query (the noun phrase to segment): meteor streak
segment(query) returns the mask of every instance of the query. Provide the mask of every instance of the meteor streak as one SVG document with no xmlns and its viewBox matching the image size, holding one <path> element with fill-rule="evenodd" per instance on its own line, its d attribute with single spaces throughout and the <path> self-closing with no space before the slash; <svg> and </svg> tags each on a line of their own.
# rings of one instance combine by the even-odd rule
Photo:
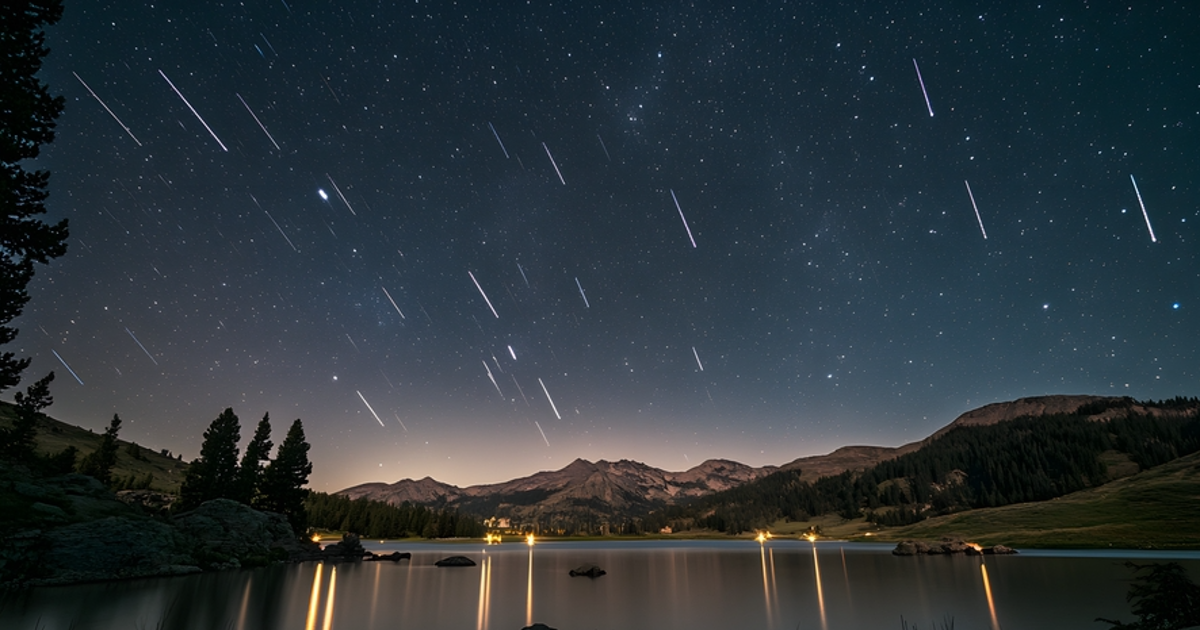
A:
<svg viewBox="0 0 1200 630">
<path fill-rule="evenodd" d="M 565 186 L 565 181 L 550 151 L 544 142 L 542 144 L 559 178 L 561 183 Z"/>
<path fill-rule="evenodd" d="M 590 308 L 590 304 L 582 287 L 577 277 L 575 278 L 576 283 L 582 298 L 585 303 L 585 308 Z"/>
<path fill-rule="evenodd" d="M 235 93 L 244 106 L 270 140 L 277 150 L 281 150 L 280 146 L 276 142 L 264 125 L 258 118 L 247 103 L 239 94 Z"/>
<path fill-rule="evenodd" d="M 337 185 L 327 173 L 327 178 L 328 178 L 335 190 L 335 191 L 339 197 L 347 207 L 351 211 L 352 215 L 357 216 L 355 212 Z"/>
<path fill-rule="evenodd" d="M 202 124 L 214 139 L 221 147 L 224 151 L 228 152 L 228 149 L 194 108 L 175 86 L 160 68 L 159 73 L 168 83 L 172 89 L 181 99 Z"/>
<path fill-rule="evenodd" d="M 545 394 L 553 409 L 557 419 L 561 420 L 561 416 L 558 411 L 556 406 L 541 378 L 538 378 L 539 383 L 541 386 Z"/>
<path fill-rule="evenodd" d="M 611 162 L 611 157 L 609 153 L 601 136 L 597 133 L 597 137 L 608 160 Z"/>
<path fill-rule="evenodd" d="M 125 330 L 148 357 L 157 367 L 158 364 L 154 358 L 147 350 L 144 346 L 126 326 Z"/>
<path fill-rule="evenodd" d="M 130 130 L 115 114 L 95 93 L 83 80 L 78 74 L 71 72 L 77 79 L 114 119 L 127 133 L 135 142 L 139 147 L 143 144 L 134 136 Z"/>
<path fill-rule="evenodd" d="M 52 349 L 52 352 L 56 357 L 77 381 L 80 385 L 84 385 L 83 381 L 82 381 L 74 371 L 66 362 L 56 351 Z"/>
<path fill-rule="evenodd" d="M 546 436 L 539 423 L 535 420 L 535 426 L 537 426 L 538 430 L 546 444 L 549 448 L 550 445 Z"/>
<path fill-rule="evenodd" d="M 508 349 L 514 361 L 518 360 L 517 359 L 515 352 L 511 345 L 507 345 Z"/>
<path fill-rule="evenodd" d="M 523 279 L 527 286 L 527 288 L 531 288 L 530 284 L 522 266 L 518 262 L 517 264 L 518 268 L 523 278 Z"/>
<path fill-rule="evenodd" d="M 502 399 L 506 399 L 498 386 L 498 384 L 486 361 L 482 361 L 486 371 L 489 379 L 492 383 L 495 388 Z"/>
<path fill-rule="evenodd" d="M 505 155 L 506 159 L 510 157 L 503 143 L 494 127 L 489 121 L 488 125 L 495 137 Z"/>
<path fill-rule="evenodd" d="M 401 316 L 402 320 L 406 319 L 406 318 L 390 294 L 387 289 L 381 286 L 381 288 L 397 312 Z"/>
<path fill-rule="evenodd" d="M 479 291 L 483 297 L 489 308 L 493 314 L 497 319 L 499 318 L 498 314 L 494 308 L 492 304 L 484 292 L 482 288 L 476 279 L 473 275 L 473 273 L 469 271 L 468 274 Z"/>
<path fill-rule="evenodd" d="M 930 116 L 933 117 L 934 115 L 926 89 L 916 60 L 914 57 L 913 61 L 917 76 L 918 76 L 919 83 L 922 90 L 927 107 Z"/>
<path fill-rule="evenodd" d="M 700 371 L 704 371 L 704 368 L 698 355 L 696 348 L 693 345 L 692 349 L 697 363 Z"/>
<path fill-rule="evenodd" d="M 404 430 L 406 432 L 407 432 L 407 428 L 396 412 L 393 415 L 397 420 Z"/>
<path fill-rule="evenodd" d="M 697 247 L 696 243 L 692 234 L 689 226 L 683 213 L 673 189 L 671 189 L 670 192 L 686 230 L 693 248 Z"/>
<path fill-rule="evenodd" d="M 1131 173 L 1130 177 L 1134 188 L 1151 238 L 1152 242 L 1158 242 L 1152 228 L 1143 200 L 1133 175 Z"/>
<path fill-rule="evenodd" d="M 515 375 L 510 374 L 511 377 L 518 389 L 524 401 L 526 402 L 527 406 L 531 406 L 521 387 L 515 377 Z"/>
<path fill-rule="evenodd" d="M 298 253 L 298 250 L 280 226 L 266 210 L 259 203 L 252 193 L 250 196 L 256 205 L 265 213 L 275 226 L 280 233 L 290 245 L 294 251 Z"/>
<path fill-rule="evenodd" d="M 386 427 L 382 421 L 371 406 L 366 400 L 363 396 L 360 391 L 356 390 L 356 393 L 373 416 L 382 427 Z"/>
<path fill-rule="evenodd" d="M 985 240 L 988 238 L 982 222 L 981 217 L 968 182 L 964 180 L 978 222 L 982 235 Z"/>
</svg>

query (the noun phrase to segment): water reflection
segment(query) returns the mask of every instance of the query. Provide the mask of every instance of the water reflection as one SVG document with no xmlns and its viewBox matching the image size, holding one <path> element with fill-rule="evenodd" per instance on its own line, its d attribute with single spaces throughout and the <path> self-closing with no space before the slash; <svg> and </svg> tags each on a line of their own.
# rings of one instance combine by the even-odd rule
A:
<svg viewBox="0 0 1200 630">
<path fill-rule="evenodd" d="M 335 566 L 331 569 L 329 586 L 326 603 L 325 613 L 324 617 L 323 630 L 331 630 L 332 626 L 332 619 L 334 607 L 336 589 L 337 567 Z"/>
<path fill-rule="evenodd" d="M 813 563 L 815 575 L 816 589 L 821 626 L 823 630 L 828 630 L 826 611 L 817 550 L 815 542 L 810 540 L 812 548 Z"/>
<path fill-rule="evenodd" d="M 237 630 L 245 630 L 246 626 L 246 621 L 252 578 L 246 580 L 246 583 L 243 592 L 241 604 L 239 610 L 238 621 Z"/>
<path fill-rule="evenodd" d="M 765 543 L 757 559 L 749 542 L 538 543 L 536 551 L 518 543 L 465 552 L 461 544 L 373 547 L 374 552 L 413 551 L 413 560 L 399 563 L 301 564 L 162 579 L 0 592 L 0 628 L 54 630 L 112 628 L 311 630 L 378 630 L 397 628 L 518 628 L 540 622 L 559 628 L 675 627 L 702 630 L 742 627 L 771 630 L 895 627 L 901 615 L 910 620 L 953 618 L 959 627 L 999 629 L 998 613 L 1005 613 L 1005 627 L 1046 627 L 1094 630 L 1092 619 L 1129 617 L 1128 572 L 1117 559 L 1018 556 L 977 558 L 949 557 L 896 558 L 888 546 L 838 545 L 844 580 L 827 583 L 833 546 L 775 539 Z M 438 569 L 433 562 L 448 555 L 467 555 L 480 564 L 474 569 Z M 567 577 L 568 570 L 586 562 L 602 566 L 609 575 L 593 580 Z M 1191 574 L 1200 576 L 1200 558 L 1181 559 Z"/>
<path fill-rule="evenodd" d="M 991 623 L 993 630 L 999 630 L 999 625 L 991 588 L 986 565 L 981 562 L 980 566 L 983 584 L 990 613 Z"/>
<path fill-rule="evenodd" d="M 528 556 L 528 573 L 526 593 L 526 627 L 533 624 L 532 618 L 533 602 L 533 548 L 530 544 Z"/>
<path fill-rule="evenodd" d="M 305 626 L 306 630 L 315 630 L 318 610 L 320 601 L 320 597 L 321 577 L 324 566 L 323 564 L 318 564 L 314 575 L 309 604 L 308 613 Z"/>
</svg>

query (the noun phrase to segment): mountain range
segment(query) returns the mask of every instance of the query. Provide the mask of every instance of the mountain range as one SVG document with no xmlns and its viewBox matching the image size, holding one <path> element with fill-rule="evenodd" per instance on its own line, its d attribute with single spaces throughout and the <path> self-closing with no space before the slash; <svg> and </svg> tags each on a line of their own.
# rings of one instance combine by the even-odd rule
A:
<svg viewBox="0 0 1200 630">
<path fill-rule="evenodd" d="M 845 446 L 825 455 L 802 457 L 778 466 L 753 467 L 733 461 L 714 459 L 682 472 L 670 472 L 630 460 L 589 462 L 580 458 L 560 470 L 542 472 L 505 482 L 461 488 L 426 477 L 418 480 L 404 479 L 391 484 L 379 482 L 358 485 L 336 493 L 355 499 L 364 498 L 398 505 L 407 502 L 441 509 L 450 508 L 485 517 L 495 516 L 509 519 L 515 524 L 532 522 L 616 522 L 745 484 L 780 470 L 800 471 L 802 480 L 811 481 L 849 471 L 862 471 L 879 463 L 914 451 L 959 426 L 986 426 L 1022 417 L 1075 413 L 1089 404 L 1102 410 L 1097 419 L 1113 412 L 1113 403 L 1127 399 L 1086 395 L 1050 395 L 990 404 L 961 414 L 952 422 L 923 440 L 895 447 L 865 446 Z M 1154 415 L 1164 413 L 1161 409 L 1131 404 L 1130 411 Z"/>
</svg>

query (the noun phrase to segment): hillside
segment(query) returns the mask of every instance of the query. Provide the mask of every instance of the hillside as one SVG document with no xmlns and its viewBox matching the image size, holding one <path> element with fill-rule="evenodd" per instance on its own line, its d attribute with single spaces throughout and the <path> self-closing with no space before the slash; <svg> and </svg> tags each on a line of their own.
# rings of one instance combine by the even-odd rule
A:
<svg viewBox="0 0 1200 630">
<path fill-rule="evenodd" d="M 1048 501 L 974 510 L 965 513 L 936 517 L 909 526 L 885 529 L 864 540 L 938 539 L 942 536 L 954 535 L 986 545 L 999 543 L 1015 547 L 1070 548 L 1090 548 L 1101 547 L 1162 549 L 1181 548 L 1200 549 L 1200 461 L 1199 452 L 1098 487 L 1077 492 Z"/>
<path fill-rule="evenodd" d="M 1157 402 L 1138 402 L 1128 398 L 1076 397 L 1049 397 L 988 406 L 961 416 L 950 427 L 917 444 L 886 452 L 868 450 L 859 454 L 859 465 L 880 456 L 876 464 L 812 480 L 794 467 L 785 466 L 775 474 L 699 500 L 673 514 L 650 515 L 674 528 L 707 528 L 732 534 L 762 528 L 781 519 L 804 523 L 829 514 L 848 520 L 866 518 L 880 526 L 893 527 L 921 522 L 929 518 L 1005 506 L 1055 500 L 1075 492 L 1093 488 L 1200 451 L 1200 400 L 1179 398 Z"/>
<path fill-rule="evenodd" d="M 143 460 L 136 458 L 130 454 L 138 448 L 130 449 L 131 442 L 118 440 L 120 446 L 117 461 L 112 470 L 113 478 L 126 477 L 143 478 L 148 474 L 153 475 L 151 489 L 176 494 L 182 482 L 187 463 L 146 447 L 139 449 Z M 56 420 L 43 414 L 39 419 L 37 429 L 37 452 L 41 454 L 57 453 L 70 446 L 75 446 L 79 451 L 79 458 L 96 450 L 101 443 L 102 434 Z M 13 404 L 0 401 L 0 426 L 10 427 L 15 414 Z"/>
</svg>

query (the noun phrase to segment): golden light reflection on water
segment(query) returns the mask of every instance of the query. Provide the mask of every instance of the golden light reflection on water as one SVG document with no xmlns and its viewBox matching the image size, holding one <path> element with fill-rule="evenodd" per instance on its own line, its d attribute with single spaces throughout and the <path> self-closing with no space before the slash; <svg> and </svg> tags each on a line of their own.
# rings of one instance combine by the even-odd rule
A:
<svg viewBox="0 0 1200 630">
<path fill-rule="evenodd" d="M 326 605 L 323 626 L 323 630 L 330 630 L 332 627 L 332 618 L 334 606 L 336 587 L 337 570 L 336 572 L 336 566 L 331 569 L 329 587 L 327 595 Z"/>
<path fill-rule="evenodd" d="M 528 566 L 527 591 L 526 604 L 526 627 L 533 624 L 532 618 L 533 604 L 533 549 L 531 545 L 529 549 Z"/>
<path fill-rule="evenodd" d="M 818 555 L 815 542 L 810 541 L 812 544 L 812 551 L 816 583 L 816 587 L 821 625 L 824 630 L 828 630 L 825 604 L 823 594 L 823 590 L 820 572 Z"/>
<path fill-rule="evenodd" d="M 306 630 L 315 630 L 316 626 L 316 622 L 320 599 L 320 590 L 323 565 L 318 563 L 314 576 L 311 592 L 308 613 L 305 626 Z"/>
<path fill-rule="evenodd" d="M 237 630 L 244 630 L 246 626 L 246 621 L 249 599 L 251 585 L 253 578 L 249 577 L 246 582 L 239 611 Z"/>
<path fill-rule="evenodd" d="M 767 619 L 767 626 L 772 628 L 774 624 L 773 620 L 771 596 L 770 595 L 770 588 L 768 580 L 768 572 L 767 559 L 765 547 L 760 540 L 760 553 L 762 572 L 764 603 Z"/>
<path fill-rule="evenodd" d="M 981 569 L 982 579 L 991 617 L 991 622 L 993 630 L 999 630 L 999 624 L 989 580 L 986 565 L 981 563 L 980 567 Z"/>
<path fill-rule="evenodd" d="M 490 605 L 490 584 L 492 557 L 488 556 L 482 560 L 483 565 L 480 572 L 480 587 L 478 609 L 477 626 L 478 630 L 486 630 L 490 615 L 489 611 Z"/>
</svg>

